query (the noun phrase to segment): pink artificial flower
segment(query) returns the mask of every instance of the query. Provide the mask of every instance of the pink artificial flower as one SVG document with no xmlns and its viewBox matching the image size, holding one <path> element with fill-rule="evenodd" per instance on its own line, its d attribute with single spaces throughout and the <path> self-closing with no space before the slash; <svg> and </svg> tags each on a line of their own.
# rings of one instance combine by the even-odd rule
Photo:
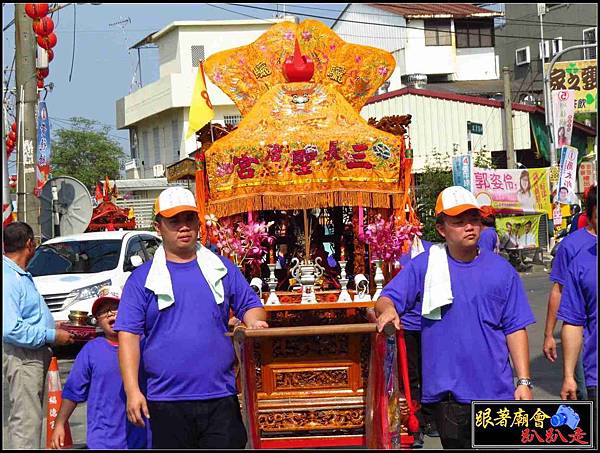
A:
<svg viewBox="0 0 600 453">
<path fill-rule="evenodd" d="M 385 66 L 380 66 L 378 69 L 378 73 L 382 76 L 383 76 L 387 75 L 388 71 L 388 68 Z"/>
<path fill-rule="evenodd" d="M 330 51 L 332 51 L 336 50 L 337 47 L 336 44 L 332 43 L 329 47 Z"/>
<path fill-rule="evenodd" d="M 213 75 L 214 80 L 217 82 L 221 82 L 223 80 L 223 76 L 221 72 L 215 72 Z"/>
<path fill-rule="evenodd" d="M 284 39 L 288 40 L 292 40 L 294 37 L 294 33 L 291 31 L 286 31 L 283 36 L 284 36 Z"/>
<path fill-rule="evenodd" d="M 310 32 L 306 31 L 303 32 L 302 33 L 302 38 L 306 41 L 310 40 L 312 36 L 313 35 Z"/>
</svg>

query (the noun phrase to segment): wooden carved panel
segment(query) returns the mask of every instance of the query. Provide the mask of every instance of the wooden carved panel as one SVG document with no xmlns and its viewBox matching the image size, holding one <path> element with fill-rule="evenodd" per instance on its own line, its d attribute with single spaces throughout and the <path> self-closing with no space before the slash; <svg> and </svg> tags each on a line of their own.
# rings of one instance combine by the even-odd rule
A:
<svg viewBox="0 0 600 453">
<path fill-rule="evenodd" d="M 349 372 L 348 368 L 339 368 L 335 369 L 301 370 L 280 370 L 274 371 L 275 389 L 276 391 L 295 389 L 341 388 L 345 388 L 349 386 Z"/>
<path fill-rule="evenodd" d="M 355 409 L 348 409 L 304 410 L 284 411 L 264 413 L 259 413 L 258 418 L 259 429 L 264 432 L 287 431 L 318 430 L 361 428 L 364 426 L 365 408 L 357 408 Z"/>
<path fill-rule="evenodd" d="M 273 339 L 272 350 L 274 359 L 293 358 L 301 358 L 329 356 L 333 356 L 337 357 L 347 355 L 349 351 L 348 344 L 350 338 L 346 335 L 320 335 L 308 337 L 284 337 Z"/>
<path fill-rule="evenodd" d="M 350 310 L 340 309 L 335 310 L 296 311 L 275 311 L 269 312 L 269 325 L 272 327 L 289 327 L 319 325 L 351 324 L 368 322 L 365 309 L 354 309 Z"/>
<path fill-rule="evenodd" d="M 256 386 L 257 392 L 262 391 L 262 359 L 261 348 L 264 343 L 256 341 L 254 345 L 253 352 L 254 358 L 254 362 L 256 370 L 255 376 L 256 382 Z"/>
</svg>

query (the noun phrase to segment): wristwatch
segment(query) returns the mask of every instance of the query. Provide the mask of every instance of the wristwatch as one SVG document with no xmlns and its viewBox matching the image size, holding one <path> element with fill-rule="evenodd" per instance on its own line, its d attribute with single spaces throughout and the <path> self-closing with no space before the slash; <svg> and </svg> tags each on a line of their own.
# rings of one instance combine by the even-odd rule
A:
<svg viewBox="0 0 600 453">
<path fill-rule="evenodd" d="M 530 388 L 531 390 L 533 387 L 532 380 L 528 378 L 519 378 L 517 381 L 516 386 L 524 385 Z"/>
</svg>

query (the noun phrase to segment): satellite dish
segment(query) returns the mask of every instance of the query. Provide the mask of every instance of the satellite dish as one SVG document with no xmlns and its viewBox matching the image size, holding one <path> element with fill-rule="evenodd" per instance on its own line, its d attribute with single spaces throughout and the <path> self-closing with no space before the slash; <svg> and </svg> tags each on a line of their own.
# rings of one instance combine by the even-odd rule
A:
<svg viewBox="0 0 600 453">
<path fill-rule="evenodd" d="M 93 211 L 93 207 L 90 193 L 83 183 L 76 179 L 68 176 L 62 176 L 49 179 L 44 186 L 40 195 L 41 211 L 40 219 L 42 238 L 47 239 L 62 235 L 66 235 L 83 233 L 89 225 Z"/>
</svg>

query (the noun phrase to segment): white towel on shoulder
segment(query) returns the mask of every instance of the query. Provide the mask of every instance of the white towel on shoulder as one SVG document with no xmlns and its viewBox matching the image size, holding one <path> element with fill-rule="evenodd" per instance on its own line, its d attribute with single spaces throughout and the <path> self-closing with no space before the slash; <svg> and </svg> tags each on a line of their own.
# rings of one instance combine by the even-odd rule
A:
<svg viewBox="0 0 600 453">
<path fill-rule="evenodd" d="M 422 317 L 433 320 L 441 320 L 441 307 L 452 303 L 453 299 L 449 269 L 447 254 L 445 244 L 435 244 L 430 247 L 429 253 L 427 270 L 425 278 L 422 308 Z"/>
<path fill-rule="evenodd" d="M 166 255 L 162 244 L 155 252 L 150 270 L 144 286 L 153 292 L 157 295 L 159 311 L 174 304 L 174 295 L 169 271 L 166 264 Z M 208 284 L 217 304 L 223 303 L 224 299 L 224 286 L 222 280 L 227 273 L 227 268 L 220 258 L 204 246 L 198 245 L 196 255 L 200 269 Z"/>
</svg>

